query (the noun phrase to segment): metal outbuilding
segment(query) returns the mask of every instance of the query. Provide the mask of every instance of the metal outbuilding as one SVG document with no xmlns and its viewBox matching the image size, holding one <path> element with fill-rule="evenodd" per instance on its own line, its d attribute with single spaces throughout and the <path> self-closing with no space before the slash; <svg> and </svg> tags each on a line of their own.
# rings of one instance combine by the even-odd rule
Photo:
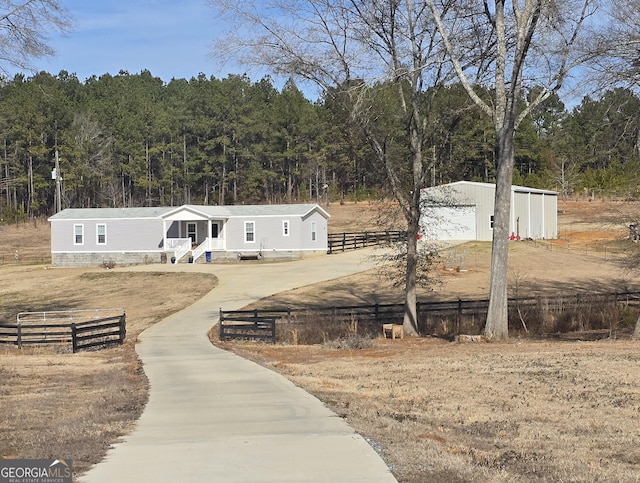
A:
<svg viewBox="0 0 640 483">
<path fill-rule="evenodd" d="M 495 194 L 495 184 L 464 181 L 460 181 L 423 190 L 423 215 L 421 223 L 423 233 L 428 239 L 445 240 L 468 240 L 491 241 L 493 236 L 493 229 Z M 513 185 L 511 191 L 510 232 L 515 239 L 554 239 L 558 237 L 557 216 L 557 192 Z"/>
</svg>

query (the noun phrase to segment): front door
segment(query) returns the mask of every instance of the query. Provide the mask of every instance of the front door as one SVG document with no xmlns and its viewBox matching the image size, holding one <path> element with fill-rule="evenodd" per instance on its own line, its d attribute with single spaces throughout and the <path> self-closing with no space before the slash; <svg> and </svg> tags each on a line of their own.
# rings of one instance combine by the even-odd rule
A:
<svg viewBox="0 0 640 483">
<path fill-rule="evenodd" d="M 197 243 L 196 230 L 196 223 L 192 223 L 191 222 L 187 223 L 187 237 L 191 239 L 192 244 L 196 244 Z"/>
<path fill-rule="evenodd" d="M 220 222 L 216 221 L 211 221 L 211 249 L 215 250 L 222 249 L 222 241 L 220 238 L 220 233 L 221 227 Z"/>
</svg>

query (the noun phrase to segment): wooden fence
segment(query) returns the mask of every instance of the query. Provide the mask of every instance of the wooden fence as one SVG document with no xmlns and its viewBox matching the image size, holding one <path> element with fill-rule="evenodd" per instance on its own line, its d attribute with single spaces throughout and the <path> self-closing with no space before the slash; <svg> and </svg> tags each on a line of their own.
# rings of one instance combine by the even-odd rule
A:
<svg viewBox="0 0 640 483">
<path fill-rule="evenodd" d="M 219 321 L 219 336 L 221 340 L 232 339 L 240 339 L 267 340 L 275 344 L 276 338 L 276 319 L 272 317 L 261 317 L 256 315 L 248 317 L 241 314 L 235 315 L 230 315 L 224 314 L 221 310 Z"/>
<path fill-rule="evenodd" d="M 115 344 L 122 344 L 126 335 L 126 315 L 122 309 L 97 309 L 93 310 L 34 312 L 25 312 L 18 314 L 16 324 L 0 323 L 0 343 L 16 344 L 21 349 L 23 345 L 40 344 L 71 344 L 73 353 L 81 350 L 99 346 L 103 347 Z"/>
<path fill-rule="evenodd" d="M 369 324 L 376 333 L 383 323 L 401 323 L 404 315 L 404 304 L 372 304 L 360 305 L 308 308 L 271 308 L 235 311 L 220 311 L 221 318 L 242 318 L 246 320 L 265 318 L 279 319 L 287 322 L 311 320 L 322 323 L 341 321 L 358 320 L 360 324 Z M 525 314 L 544 312 L 559 314 L 568 312 L 587 305 L 593 307 L 604 304 L 610 304 L 640 307 L 640 292 L 626 292 L 624 293 L 584 294 L 512 298 L 508 301 L 510 321 L 514 323 L 523 323 Z M 434 333 L 436 325 L 446 320 L 449 326 L 446 332 L 456 334 L 469 327 L 460 327 L 465 320 L 476 325 L 483 321 L 488 310 L 489 301 L 485 299 L 475 300 L 458 300 L 431 302 L 418 302 L 417 309 L 419 324 L 422 333 Z"/>
<path fill-rule="evenodd" d="M 374 231 L 372 232 L 346 232 L 342 233 L 328 234 L 328 253 L 330 254 L 336 251 L 342 251 L 363 248 L 369 246 L 374 246 L 406 241 L 407 231 Z"/>
</svg>

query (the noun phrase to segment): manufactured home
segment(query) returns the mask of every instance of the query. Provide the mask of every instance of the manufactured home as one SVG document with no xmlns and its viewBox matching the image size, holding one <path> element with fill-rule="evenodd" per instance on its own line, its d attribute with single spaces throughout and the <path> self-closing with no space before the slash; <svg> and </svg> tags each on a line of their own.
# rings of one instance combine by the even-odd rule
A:
<svg viewBox="0 0 640 483">
<path fill-rule="evenodd" d="M 327 253 L 327 221 L 330 215 L 317 204 L 291 204 L 287 205 L 241 205 L 219 206 L 185 205 L 178 207 L 100 208 L 65 209 L 50 218 L 52 264 L 59 266 L 88 266 L 108 263 L 125 264 L 149 263 L 175 259 L 178 263 L 182 261 L 215 260 L 249 258 L 299 258 L 306 254 Z"/>
<path fill-rule="evenodd" d="M 452 183 L 423 190 L 424 207 L 421 228 L 424 235 L 429 239 L 442 240 L 471 240 L 492 241 L 495 197 L 495 184 L 461 181 Z M 554 239 L 558 237 L 557 216 L 557 192 L 513 185 L 511 191 L 510 232 L 514 239 Z"/>
</svg>

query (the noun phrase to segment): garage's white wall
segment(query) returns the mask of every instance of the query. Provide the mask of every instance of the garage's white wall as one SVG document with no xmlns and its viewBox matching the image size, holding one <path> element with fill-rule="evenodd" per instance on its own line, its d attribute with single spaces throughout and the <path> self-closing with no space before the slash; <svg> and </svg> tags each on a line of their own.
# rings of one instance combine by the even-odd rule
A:
<svg viewBox="0 0 640 483">
<path fill-rule="evenodd" d="M 476 227 L 476 207 L 469 205 L 461 205 L 459 206 L 445 206 L 431 207 L 424 210 L 421 222 L 421 234 L 430 240 L 475 240 L 477 236 Z"/>
</svg>

